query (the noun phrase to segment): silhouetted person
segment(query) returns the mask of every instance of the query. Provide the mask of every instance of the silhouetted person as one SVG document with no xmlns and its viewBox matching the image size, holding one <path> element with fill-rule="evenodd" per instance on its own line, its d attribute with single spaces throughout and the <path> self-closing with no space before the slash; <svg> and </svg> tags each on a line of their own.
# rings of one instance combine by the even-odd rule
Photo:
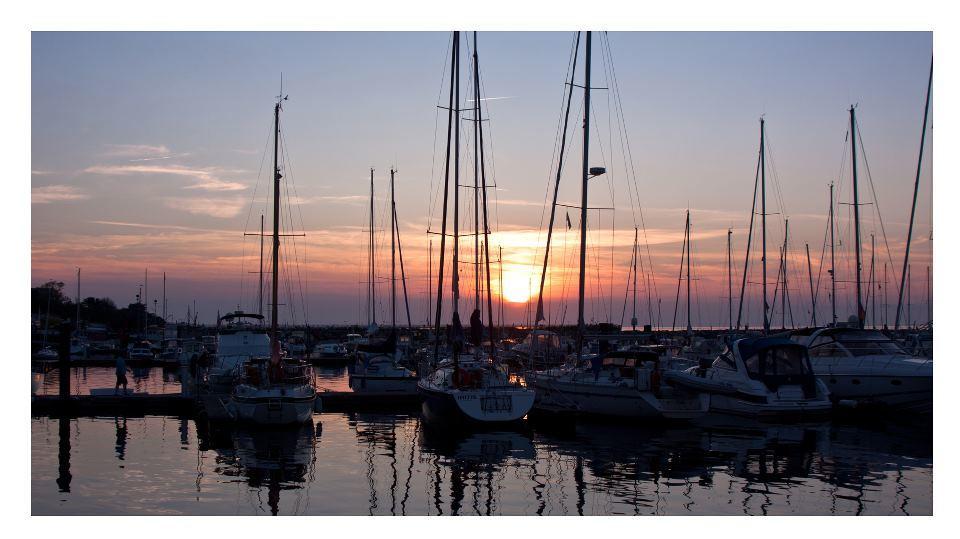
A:
<svg viewBox="0 0 960 539">
<path fill-rule="evenodd" d="M 128 382 L 126 377 L 127 367 L 124 359 L 121 355 L 116 358 L 116 375 L 115 396 L 122 384 L 124 393 L 124 394 L 128 394 L 127 386 Z"/>
<path fill-rule="evenodd" d="M 483 326 L 481 318 L 481 313 L 479 309 L 475 309 L 471 315 L 470 320 L 470 339 L 472 344 L 476 346 L 480 346 L 482 342 L 483 330 Z"/>
</svg>

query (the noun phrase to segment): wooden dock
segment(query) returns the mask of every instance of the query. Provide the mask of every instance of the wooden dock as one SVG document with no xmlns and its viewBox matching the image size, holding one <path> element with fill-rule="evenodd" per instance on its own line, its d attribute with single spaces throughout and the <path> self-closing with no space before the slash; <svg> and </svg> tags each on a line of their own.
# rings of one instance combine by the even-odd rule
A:
<svg viewBox="0 0 960 539">
<path fill-rule="evenodd" d="M 160 415 L 196 416 L 200 408 L 195 397 L 181 394 L 153 394 L 133 393 L 125 395 L 102 394 L 98 392 L 91 395 L 75 395 L 65 398 L 55 395 L 40 395 L 32 397 L 31 410 L 33 415 L 66 416 L 127 416 Z M 317 411 L 331 412 L 413 410 L 419 406 L 420 398 L 418 394 L 387 393 L 363 393 L 324 391 L 318 393 Z"/>
</svg>

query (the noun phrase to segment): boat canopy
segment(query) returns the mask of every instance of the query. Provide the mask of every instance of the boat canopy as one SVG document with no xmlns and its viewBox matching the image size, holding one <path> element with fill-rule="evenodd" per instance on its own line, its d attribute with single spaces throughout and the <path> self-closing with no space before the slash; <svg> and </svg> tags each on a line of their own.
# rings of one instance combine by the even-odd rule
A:
<svg viewBox="0 0 960 539">
<path fill-rule="evenodd" d="M 233 311 L 235 312 L 228 313 L 222 316 L 218 319 L 218 327 L 221 322 L 232 322 L 247 318 L 262 322 L 266 318 L 262 315 L 254 313 L 248 313 L 241 311 Z"/>
</svg>

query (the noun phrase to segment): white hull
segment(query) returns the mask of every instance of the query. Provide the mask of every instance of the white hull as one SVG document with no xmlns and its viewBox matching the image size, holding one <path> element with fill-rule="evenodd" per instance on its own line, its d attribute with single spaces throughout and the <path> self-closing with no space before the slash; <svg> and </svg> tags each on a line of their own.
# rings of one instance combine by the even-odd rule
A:
<svg viewBox="0 0 960 539">
<path fill-rule="evenodd" d="M 351 389 L 356 392 L 415 394 L 418 392 L 417 385 L 418 379 L 415 377 L 388 377 L 364 375 L 351 375 L 349 381 Z"/>
<path fill-rule="evenodd" d="M 535 393 L 532 389 L 513 387 L 473 389 L 462 389 L 440 388 L 422 381 L 418 386 L 425 399 L 424 405 L 429 416 L 453 421 L 464 420 L 468 422 L 487 423 L 501 423 L 518 421 L 527 415 L 534 405 Z"/>
<path fill-rule="evenodd" d="M 257 389 L 239 385 L 231 399 L 232 412 L 237 420 L 263 425 L 278 425 L 304 423 L 312 417 L 316 394 L 312 391 L 285 391 L 279 388 L 271 389 Z"/>
<path fill-rule="evenodd" d="M 606 387 L 594 384 L 572 383 L 560 380 L 538 377 L 531 382 L 537 393 L 537 408 L 552 411 L 562 410 L 588 415 L 633 418 L 688 420 L 702 416 L 709 408 L 709 398 L 704 395 L 660 399 L 650 391 L 641 391 L 628 387 Z"/>
<path fill-rule="evenodd" d="M 845 400 L 855 401 L 858 406 L 867 406 L 876 405 L 905 411 L 932 412 L 933 394 L 933 385 L 932 376 L 912 376 L 872 374 L 825 374 L 817 376 L 830 390 L 832 396 L 836 401 Z"/>
</svg>

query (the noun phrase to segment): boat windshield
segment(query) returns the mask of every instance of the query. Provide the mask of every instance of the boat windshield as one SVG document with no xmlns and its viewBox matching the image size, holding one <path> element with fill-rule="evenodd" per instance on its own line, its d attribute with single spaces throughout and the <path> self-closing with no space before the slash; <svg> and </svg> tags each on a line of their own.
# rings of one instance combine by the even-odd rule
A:
<svg viewBox="0 0 960 539">
<path fill-rule="evenodd" d="M 806 375 L 811 372 L 806 359 L 803 348 L 792 346 L 777 346 L 759 350 L 754 354 L 744 360 L 748 375 L 754 379 L 760 379 L 766 376 L 787 376 Z"/>
<path fill-rule="evenodd" d="M 901 346 L 885 335 L 877 331 L 865 330 L 847 330 L 830 334 L 820 335 L 811 342 L 809 347 L 811 356 L 818 357 L 843 355 L 843 349 L 853 356 L 902 355 L 908 355 Z"/>
</svg>

